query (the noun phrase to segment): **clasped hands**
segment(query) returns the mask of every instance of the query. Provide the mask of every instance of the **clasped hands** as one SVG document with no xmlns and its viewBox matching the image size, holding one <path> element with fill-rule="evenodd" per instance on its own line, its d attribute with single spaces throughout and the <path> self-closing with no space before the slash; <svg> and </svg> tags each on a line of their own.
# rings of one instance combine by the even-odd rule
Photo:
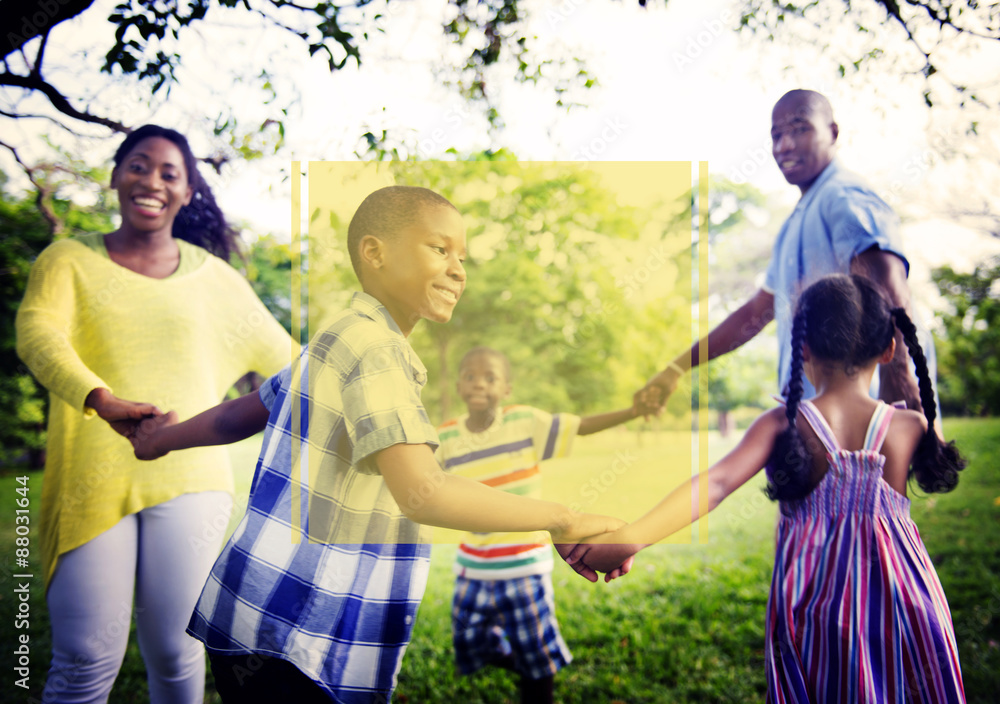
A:
<svg viewBox="0 0 1000 704">
<path fill-rule="evenodd" d="M 85 405 L 91 408 L 117 432 L 132 443 L 136 458 L 143 460 L 151 460 L 163 456 L 166 452 L 153 447 L 152 441 L 159 429 L 177 422 L 177 415 L 175 411 L 165 413 L 152 403 L 130 401 L 116 397 L 107 388 L 94 388 L 87 397 Z"/>
<path fill-rule="evenodd" d="M 675 364 L 671 364 L 650 379 L 646 385 L 633 394 L 633 403 L 636 415 L 641 415 L 648 419 L 651 416 L 657 416 L 664 410 L 666 402 L 678 386 L 683 374 Z"/>
<path fill-rule="evenodd" d="M 139 432 L 141 424 L 145 420 L 162 416 L 163 412 L 155 404 L 140 402 L 130 401 L 116 397 L 108 388 L 95 388 L 88 395 L 85 401 L 85 406 L 91 408 L 117 432 L 131 441 Z"/>
<path fill-rule="evenodd" d="M 596 536 L 579 543 L 557 543 L 555 547 L 560 556 L 580 575 L 592 582 L 597 582 L 599 578 L 598 572 L 604 573 L 604 581 L 609 582 L 628 573 L 633 565 L 634 555 L 646 545 L 621 543 L 619 538 L 615 537 L 620 531 L 611 532 Z"/>
</svg>

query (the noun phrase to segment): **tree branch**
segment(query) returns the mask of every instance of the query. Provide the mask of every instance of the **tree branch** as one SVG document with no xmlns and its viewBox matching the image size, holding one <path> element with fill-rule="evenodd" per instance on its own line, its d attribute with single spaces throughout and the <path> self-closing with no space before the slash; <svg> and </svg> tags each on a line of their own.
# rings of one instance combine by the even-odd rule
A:
<svg viewBox="0 0 1000 704">
<path fill-rule="evenodd" d="M 77 137 L 82 137 L 84 136 L 70 127 L 50 116 L 38 114 L 19 114 L 0 109 L 0 116 L 6 117 L 14 120 L 21 119 L 44 119 L 49 121 L 69 133 Z"/>
<path fill-rule="evenodd" d="M 913 8 L 922 9 L 929 19 L 938 25 L 938 30 L 949 27 L 957 32 L 978 38 L 996 41 L 1000 40 L 1000 34 L 986 34 L 958 24 L 952 19 L 949 9 L 946 5 L 940 9 L 933 7 L 928 3 L 917 0 L 905 0 L 905 4 Z M 916 44 L 912 34 L 907 26 L 902 14 L 899 3 L 894 0 L 875 0 L 876 3 L 886 9 L 887 13 L 906 29 L 911 41 Z M 920 49 L 922 53 L 927 53 Z"/>
<path fill-rule="evenodd" d="M 35 169 L 27 165 L 20 157 L 15 147 L 0 140 L 0 145 L 11 152 L 15 160 L 21 167 L 36 190 L 36 196 L 35 200 L 38 208 L 43 217 L 49 224 L 49 231 L 53 237 L 63 228 L 63 224 L 56 215 L 48 201 L 50 190 L 47 186 L 35 178 Z"/>
<path fill-rule="evenodd" d="M 42 3 L 37 0 L 4 0 L 0 5 L 0 27 L 4 27 L 4 44 L 0 54 L 0 58 L 4 58 L 20 49 L 31 40 L 48 32 L 52 27 L 85 11 L 93 4 L 94 0 L 53 0 L 47 3 Z"/>
<path fill-rule="evenodd" d="M 47 41 L 50 34 L 50 30 L 46 30 L 42 35 L 40 41 L 34 64 L 30 70 L 30 75 L 34 76 L 41 79 L 41 73 L 45 50 L 47 45 Z"/>
<path fill-rule="evenodd" d="M 7 71 L 0 74 L 0 86 L 6 85 L 40 92 L 48 98 L 55 109 L 69 117 L 85 122 L 104 126 L 118 132 L 127 133 L 132 130 L 119 122 L 83 111 L 77 110 L 59 90 L 38 76 L 32 75 L 24 76 Z"/>
</svg>

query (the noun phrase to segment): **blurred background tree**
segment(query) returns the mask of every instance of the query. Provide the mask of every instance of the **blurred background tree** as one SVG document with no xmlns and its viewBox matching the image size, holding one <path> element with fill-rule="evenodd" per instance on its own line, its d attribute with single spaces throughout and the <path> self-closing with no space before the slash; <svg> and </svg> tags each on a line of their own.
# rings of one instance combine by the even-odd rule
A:
<svg viewBox="0 0 1000 704">
<path fill-rule="evenodd" d="M 431 373 L 423 399 L 434 419 L 440 421 L 462 412 L 454 392 L 459 359 L 472 347 L 484 345 L 499 349 L 511 359 L 514 379 L 513 401 L 548 409 L 584 413 L 631 405 L 631 395 L 661 363 L 664 339 L 690 338 L 690 205 L 688 192 L 679 200 L 650 203 L 648 209 L 624 205 L 601 178 L 601 165 L 517 162 L 507 153 L 487 153 L 457 162 L 390 161 L 382 165 L 396 184 L 425 186 L 446 195 L 461 212 L 467 228 L 469 284 L 449 324 L 420 324 L 409 339 Z M 310 328 L 314 329 L 343 306 L 356 281 L 342 246 L 326 246 L 324 242 L 344 242 L 347 214 L 312 212 L 308 290 Z"/>
<path fill-rule="evenodd" d="M 42 186 L 33 199 L 11 195 L 7 190 L 7 176 L 0 171 L 0 259 L 0 367 L 0 408 L 6 409 L 5 423 L 0 423 L 0 462 L 8 462 L 27 454 L 26 460 L 31 467 L 41 467 L 44 461 L 45 427 L 48 404 L 47 395 L 16 355 L 15 317 L 26 286 L 30 268 L 39 252 L 53 240 L 53 225 L 59 234 L 55 238 L 61 238 L 75 233 L 112 230 L 113 211 L 104 197 L 98 197 L 85 207 L 76 202 L 67 191 L 70 181 L 60 178 L 69 172 L 81 182 L 100 181 L 108 175 L 101 170 L 81 168 L 72 172 L 64 169 L 37 169 L 35 177 Z"/>
<path fill-rule="evenodd" d="M 945 334 L 937 339 L 939 394 L 943 412 L 947 414 L 988 416 L 1000 414 L 1000 258 L 993 258 L 980 264 L 969 274 L 957 273 L 950 267 L 937 268 L 932 275 L 941 293 L 951 308 L 939 315 Z"/>
</svg>

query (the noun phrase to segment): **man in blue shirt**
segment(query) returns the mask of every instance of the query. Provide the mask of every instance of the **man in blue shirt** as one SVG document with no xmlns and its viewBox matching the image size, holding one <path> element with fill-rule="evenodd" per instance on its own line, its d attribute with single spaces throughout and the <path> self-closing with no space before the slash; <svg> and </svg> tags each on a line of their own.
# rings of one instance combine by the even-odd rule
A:
<svg viewBox="0 0 1000 704">
<path fill-rule="evenodd" d="M 844 169 L 834 155 L 839 129 L 827 98 L 811 90 L 792 90 L 779 99 L 772 112 L 772 153 L 786 180 L 800 189 L 801 199 L 778 233 L 764 284 L 748 301 L 712 330 L 704 341 L 710 360 L 733 351 L 757 335 L 773 319 L 777 319 L 779 344 L 779 386 L 783 393 L 789 378 L 792 315 L 799 293 L 820 277 L 832 273 L 860 273 L 876 282 L 892 306 L 905 308 L 914 320 L 907 278 L 909 264 L 903 254 L 899 236 L 899 219 L 893 211 L 859 176 Z M 879 366 L 877 396 L 889 402 L 905 400 L 909 408 L 920 409 L 919 391 L 901 335 L 897 332 L 896 355 L 890 364 Z M 651 380 L 636 398 L 655 390 L 663 402 L 676 387 L 682 374 L 699 363 L 700 341 L 696 343 Z M 921 341 L 933 378 L 937 375 L 932 336 L 917 323 Z M 805 399 L 816 393 L 805 378 Z"/>
</svg>

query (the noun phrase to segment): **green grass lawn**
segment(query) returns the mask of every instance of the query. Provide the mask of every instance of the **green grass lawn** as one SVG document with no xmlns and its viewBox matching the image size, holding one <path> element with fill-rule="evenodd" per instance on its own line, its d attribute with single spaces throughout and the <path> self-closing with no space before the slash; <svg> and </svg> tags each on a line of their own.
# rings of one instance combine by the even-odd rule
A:
<svg viewBox="0 0 1000 704">
<path fill-rule="evenodd" d="M 763 702 L 764 615 L 773 558 L 776 508 L 762 497 L 763 475 L 737 492 L 693 532 L 642 552 L 631 575 L 610 584 L 590 584 L 559 562 L 553 575 L 560 625 L 575 660 L 556 677 L 556 700 L 569 702 Z M 912 512 L 938 571 L 952 609 L 969 703 L 995 703 L 1000 679 L 1000 419 L 948 420 L 946 434 L 955 438 L 971 462 L 955 493 L 926 497 L 914 494 Z M 546 491 L 561 500 L 578 503 L 582 509 L 633 518 L 655 502 L 691 461 L 687 443 L 665 433 L 644 435 L 640 446 L 635 433 L 616 430 L 578 440 L 572 458 L 552 463 L 546 470 Z M 464 702 L 517 702 L 516 679 L 504 671 L 486 671 L 465 679 L 455 676 L 450 645 L 450 606 L 454 544 L 435 544 L 428 588 L 402 669 L 395 701 L 412 703 Z M 0 537 L 9 547 L 2 563 L 0 636 L 4 645 L 4 702 L 38 701 L 49 655 L 48 629 L 36 550 L 32 549 L 30 631 L 15 630 L 15 613 L 14 514 L 18 471 L 0 477 L 0 489 L 9 507 L 0 518 Z M 142 663 L 134 638 L 110 702 L 148 702 Z M 11 645 L 22 632 L 30 635 L 30 691 L 15 688 Z M 242 493 L 236 504 L 242 507 L 260 440 L 254 439 L 233 447 Z M 40 494 L 42 474 L 32 473 L 29 480 L 33 526 Z M 714 460 L 734 444 L 712 436 L 709 455 Z M 219 701 L 209 685 L 206 702 Z"/>
</svg>

